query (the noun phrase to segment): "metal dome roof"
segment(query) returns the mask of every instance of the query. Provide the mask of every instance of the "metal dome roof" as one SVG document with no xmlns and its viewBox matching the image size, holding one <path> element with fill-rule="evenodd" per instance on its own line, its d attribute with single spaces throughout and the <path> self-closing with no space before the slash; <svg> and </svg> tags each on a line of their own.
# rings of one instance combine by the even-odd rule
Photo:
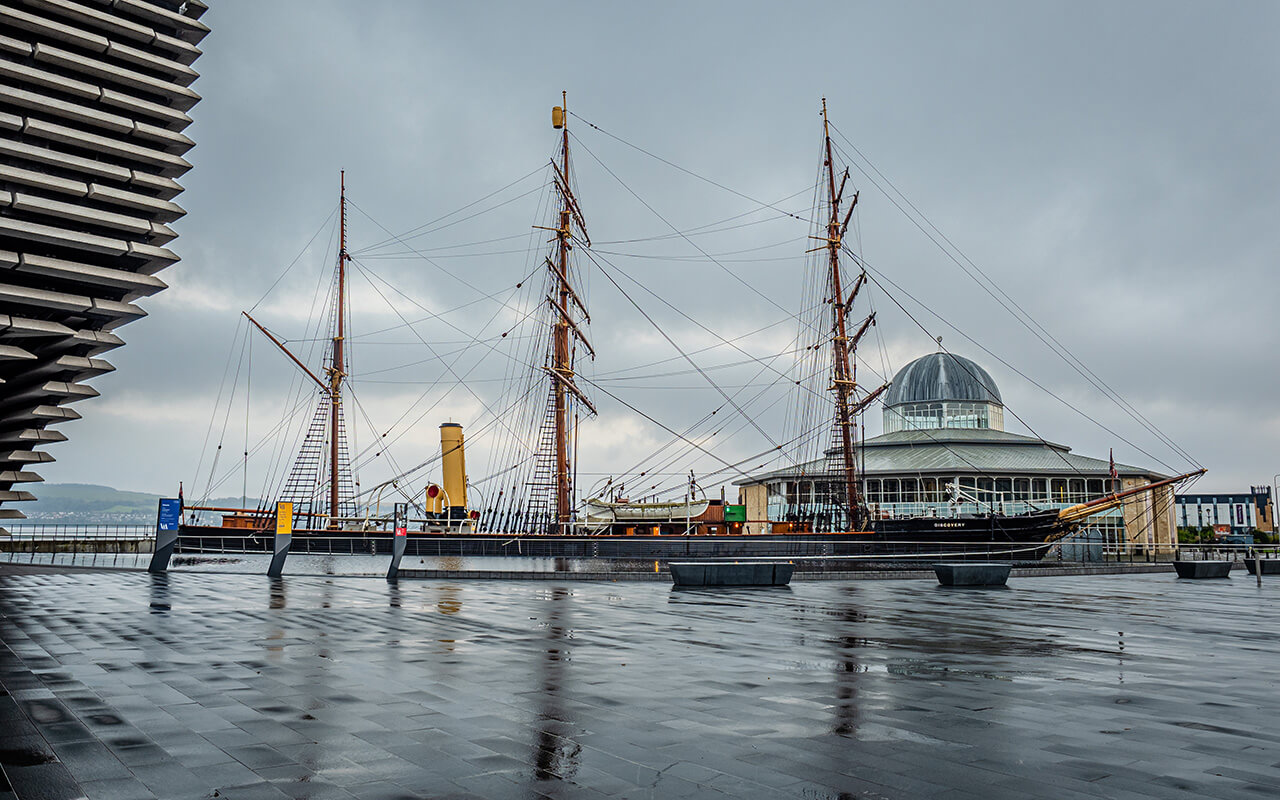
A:
<svg viewBox="0 0 1280 800">
<path fill-rule="evenodd" d="M 895 376 L 883 402 L 886 407 L 908 403 L 946 401 L 988 402 L 1003 406 L 1002 399 L 994 380 L 984 369 L 971 360 L 947 353 L 935 353 L 917 359 L 904 366 Z"/>
</svg>

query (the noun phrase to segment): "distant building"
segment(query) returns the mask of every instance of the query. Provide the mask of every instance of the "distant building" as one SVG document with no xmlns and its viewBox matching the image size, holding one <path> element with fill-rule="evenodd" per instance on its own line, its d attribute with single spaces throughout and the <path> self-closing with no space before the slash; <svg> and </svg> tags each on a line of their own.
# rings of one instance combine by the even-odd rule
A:
<svg viewBox="0 0 1280 800">
<path fill-rule="evenodd" d="M 1170 476 L 1143 467 L 1115 464 L 1117 478 L 1112 480 L 1110 460 L 1080 456 L 1064 445 L 1004 431 L 1004 405 L 998 388 L 988 372 L 973 361 L 947 353 L 935 353 L 912 361 L 898 372 L 884 397 L 883 434 L 864 441 L 858 455 L 865 465 L 864 488 L 870 512 L 878 518 L 979 513 L 991 506 L 1010 514 L 1048 508 L 1062 508 Z M 808 518 L 816 501 L 839 477 L 831 472 L 830 458 L 737 480 L 746 513 L 748 533 L 766 532 L 773 524 Z M 1127 501 L 1122 508 L 1096 515 L 1088 527 L 1109 543 L 1138 549 L 1162 549 L 1176 542 L 1171 486 Z M 978 501 L 952 504 L 947 493 L 953 483 L 964 496 Z"/>
<path fill-rule="evenodd" d="M 175 180 L 192 167 L 182 156 L 195 144 L 181 132 L 192 122 L 187 113 L 200 98 L 189 86 L 198 77 L 192 66 L 208 28 L 198 20 L 207 7 L 201 0 L 27 0 L 0 4 L 0 466 L 0 521 L 25 516 L 12 502 L 35 499 L 23 487 L 43 479 L 33 469 L 55 458 L 42 448 L 68 438 L 52 426 L 81 417 L 70 405 L 99 393 L 85 382 L 115 368 L 101 356 L 124 343 L 116 330 L 146 313 L 136 302 L 167 287 L 157 274 L 179 259 L 168 246 L 177 234 L 168 225 L 186 213 L 174 201 L 184 188 Z"/>
<path fill-rule="evenodd" d="M 1191 494 L 1180 494 L 1175 497 L 1177 526 L 1181 528 L 1213 528 L 1223 533 L 1240 534 L 1255 531 L 1270 533 L 1275 532 L 1274 506 L 1271 486 L 1252 486 L 1249 493 Z"/>
</svg>

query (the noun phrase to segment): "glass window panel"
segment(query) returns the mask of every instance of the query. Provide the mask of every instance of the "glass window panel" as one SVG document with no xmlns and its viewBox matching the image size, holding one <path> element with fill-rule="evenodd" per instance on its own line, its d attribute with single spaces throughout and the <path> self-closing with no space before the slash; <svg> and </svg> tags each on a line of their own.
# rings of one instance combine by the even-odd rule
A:
<svg viewBox="0 0 1280 800">
<path fill-rule="evenodd" d="M 918 502 L 919 493 L 918 490 L 918 479 L 910 478 L 901 480 L 901 494 L 902 502 Z"/>
<path fill-rule="evenodd" d="M 925 478 L 923 487 L 924 495 L 922 499 L 926 502 L 938 503 L 942 501 L 938 478 Z"/>
</svg>

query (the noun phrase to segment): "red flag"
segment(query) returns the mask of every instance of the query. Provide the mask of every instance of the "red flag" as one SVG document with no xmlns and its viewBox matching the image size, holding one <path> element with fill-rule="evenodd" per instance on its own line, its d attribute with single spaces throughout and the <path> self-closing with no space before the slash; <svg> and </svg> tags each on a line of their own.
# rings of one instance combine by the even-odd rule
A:
<svg viewBox="0 0 1280 800">
<path fill-rule="evenodd" d="M 1110 463 L 1109 470 L 1109 474 L 1112 480 L 1115 480 L 1119 477 L 1114 459 L 1114 452 L 1112 447 L 1109 452 L 1109 459 Z"/>
</svg>

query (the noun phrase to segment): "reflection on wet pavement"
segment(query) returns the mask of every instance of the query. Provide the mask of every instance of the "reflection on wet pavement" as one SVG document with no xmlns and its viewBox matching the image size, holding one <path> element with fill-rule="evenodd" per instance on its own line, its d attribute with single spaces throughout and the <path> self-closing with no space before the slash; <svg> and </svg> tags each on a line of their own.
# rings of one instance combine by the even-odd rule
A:
<svg viewBox="0 0 1280 800">
<path fill-rule="evenodd" d="M 362 578 L 88 572 L 0 576 L 0 764 L 16 790 L 40 786 L 44 796 L 149 798 L 674 797 L 1084 798 L 1253 797 L 1280 795 L 1280 734 L 1273 733 L 1279 584 L 1178 582 L 1168 575 L 1026 578 L 1005 592 L 939 590 L 928 581 L 801 583 L 784 590 L 675 591 L 656 583 L 382 581 Z"/>
<path fill-rule="evenodd" d="M 404 557 L 402 568 L 410 574 L 420 572 L 557 573 L 605 573 L 610 572 L 651 573 L 653 562 L 648 560 L 511 556 L 443 556 L 416 555 Z M 335 554 L 307 553 L 296 542 L 284 569 L 285 575 L 304 576 L 341 575 L 386 576 L 390 558 L 385 555 Z M 151 553 L 38 552 L 0 553 L 0 565 L 6 562 L 21 566 L 67 566 L 109 569 L 147 569 L 151 558 Z M 188 554 L 174 555 L 170 563 L 170 572 L 203 572 L 265 574 L 271 562 L 271 555 L 266 553 L 214 554 Z"/>
</svg>

